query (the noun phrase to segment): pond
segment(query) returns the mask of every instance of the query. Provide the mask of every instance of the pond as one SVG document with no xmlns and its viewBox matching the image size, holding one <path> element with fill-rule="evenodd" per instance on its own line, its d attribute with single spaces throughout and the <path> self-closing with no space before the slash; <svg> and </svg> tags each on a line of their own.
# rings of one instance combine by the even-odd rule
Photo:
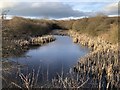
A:
<svg viewBox="0 0 120 90">
<path fill-rule="evenodd" d="M 56 76 L 56 74 L 61 74 L 62 71 L 66 76 L 69 71 L 71 67 L 72 68 L 74 67 L 79 60 L 80 57 L 84 57 L 89 51 L 87 47 L 83 47 L 78 44 L 76 44 L 72 42 L 72 38 L 68 36 L 61 36 L 55 35 L 56 39 L 55 41 L 44 45 L 45 46 L 35 47 L 30 49 L 25 53 L 25 57 L 26 56 L 28 57 L 11 58 L 10 59 L 10 60 L 15 61 L 16 61 L 20 64 L 26 65 L 24 66 L 26 67 L 22 69 L 22 71 L 23 73 L 32 72 L 33 68 L 34 69 L 36 73 L 37 72 L 39 68 L 40 70 L 39 77 L 39 81 L 45 81 L 47 80 L 52 81 L 50 80 Z"/>
</svg>

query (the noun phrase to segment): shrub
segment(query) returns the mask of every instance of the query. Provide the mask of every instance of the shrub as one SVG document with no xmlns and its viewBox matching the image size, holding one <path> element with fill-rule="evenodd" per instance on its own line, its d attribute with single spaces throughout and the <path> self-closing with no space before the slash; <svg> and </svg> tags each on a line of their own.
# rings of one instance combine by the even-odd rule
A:
<svg viewBox="0 0 120 90">
<path fill-rule="evenodd" d="M 27 19 L 20 17 L 14 17 L 13 19 L 9 20 L 6 26 L 8 27 L 11 32 L 12 30 L 12 34 L 14 37 L 14 35 L 18 36 L 18 37 L 22 35 L 23 36 L 29 35 L 27 36 L 31 35 L 34 36 L 38 35 L 42 35 L 47 33 L 51 31 L 52 29 L 52 22 L 44 20 L 45 21 L 41 20 L 37 20 Z"/>
<path fill-rule="evenodd" d="M 115 43 L 117 41 L 118 37 L 117 33 L 118 33 L 117 27 L 118 23 L 118 18 L 116 17 L 109 17 L 102 15 L 98 15 L 95 17 L 85 18 L 74 21 L 73 26 L 72 24 L 72 29 L 78 31 L 80 33 L 86 33 L 92 36 L 97 36 L 106 34 L 110 36 L 106 39 L 110 39 L 108 38 L 111 37 L 111 42 L 115 41 L 113 42 Z M 111 25 L 114 25 L 112 28 Z M 109 35 L 110 34 L 112 35 Z"/>
</svg>

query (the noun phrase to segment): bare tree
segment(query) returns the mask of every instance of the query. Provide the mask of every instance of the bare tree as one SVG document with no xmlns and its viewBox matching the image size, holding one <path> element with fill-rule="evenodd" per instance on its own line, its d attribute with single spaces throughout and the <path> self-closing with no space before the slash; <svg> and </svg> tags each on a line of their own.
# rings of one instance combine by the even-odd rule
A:
<svg viewBox="0 0 120 90">
<path fill-rule="evenodd" d="M 1 14 L 1 18 L 2 20 L 6 19 L 6 16 L 9 11 L 10 10 L 2 10 Z"/>
<path fill-rule="evenodd" d="M 7 10 L 3 9 L 3 11 L 2 9 L 0 15 L 1 19 L 0 17 L 1 23 L 1 28 L 2 30 L 6 28 L 4 26 L 3 23 L 6 18 L 7 13 L 8 15 L 9 10 Z"/>
</svg>

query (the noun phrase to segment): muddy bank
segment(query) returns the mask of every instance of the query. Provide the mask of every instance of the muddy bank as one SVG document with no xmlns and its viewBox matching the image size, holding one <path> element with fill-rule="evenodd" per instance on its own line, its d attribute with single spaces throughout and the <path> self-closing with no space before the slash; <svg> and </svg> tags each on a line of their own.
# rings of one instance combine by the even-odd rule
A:
<svg viewBox="0 0 120 90">
<path fill-rule="evenodd" d="M 79 34 L 76 32 L 70 31 L 69 33 L 75 43 L 79 43 L 85 46 L 87 46 L 92 49 L 91 52 L 81 59 L 79 61 L 75 67 L 74 68 L 75 71 L 78 72 L 80 77 L 79 78 L 79 79 L 83 78 L 85 82 L 89 77 L 90 81 L 83 87 L 100 88 L 120 88 L 120 66 L 119 59 L 118 55 L 120 55 L 120 51 L 118 51 L 118 45 L 114 45 L 108 42 L 109 41 L 104 41 L 102 37 L 91 37 L 88 35 L 83 34 Z"/>
</svg>

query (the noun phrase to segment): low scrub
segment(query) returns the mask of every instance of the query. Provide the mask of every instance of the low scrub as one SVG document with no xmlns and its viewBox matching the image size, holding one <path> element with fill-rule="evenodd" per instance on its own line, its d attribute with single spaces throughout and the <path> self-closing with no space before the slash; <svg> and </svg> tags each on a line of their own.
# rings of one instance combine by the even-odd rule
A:
<svg viewBox="0 0 120 90">
<path fill-rule="evenodd" d="M 101 36 L 107 40 L 113 43 L 117 43 L 118 41 L 118 31 L 119 33 L 118 29 L 119 31 L 118 27 L 118 23 L 119 21 L 117 17 L 113 17 L 101 16 L 95 16 L 97 17 L 86 18 L 80 19 L 75 21 L 72 26 L 72 30 L 78 31 L 80 33 L 86 33 L 92 36 Z"/>
<path fill-rule="evenodd" d="M 13 34 L 22 35 L 42 35 L 48 33 L 50 31 L 52 27 L 50 26 L 52 26 L 50 20 L 49 22 L 47 21 L 34 20 L 22 18 L 20 17 L 14 17 L 13 19 L 9 20 L 6 26 L 7 26 L 9 30 L 12 30 Z"/>
</svg>

